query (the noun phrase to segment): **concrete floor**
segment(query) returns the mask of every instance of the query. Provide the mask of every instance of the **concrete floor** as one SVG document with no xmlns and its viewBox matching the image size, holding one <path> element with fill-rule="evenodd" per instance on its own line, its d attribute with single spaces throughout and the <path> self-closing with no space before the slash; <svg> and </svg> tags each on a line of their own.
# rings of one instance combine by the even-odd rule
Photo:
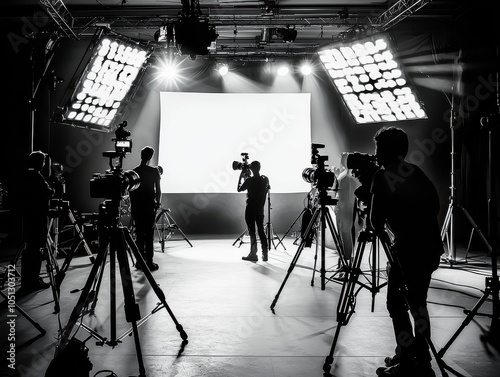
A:
<svg viewBox="0 0 500 377">
<path fill-rule="evenodd" d="M 172 317 L 163 306 L 154 311 L 160 301 L 142 272 L 132 267 L 131 276 L 141 317 L 147 319 L 137 327 L 146 377 L 236 376 L 283 377 L 323 376 L 323 365 L 330 350 L 337 325 L 336 314 L 342 283 L 326 280 L 325 289 L 321 289 L 321 273 L 313 272 L 315 248 L 304 248 L 284 284 L 285 277 L 298 248 L 293 238 L 286 238 L 281 245 L 271 250 L 269 261 L 253 263 L 242 261 L 240 256 L 248 254 L 249 243 L 234 244 L 236 237 L 189 237 L 193 247 L 182 239 L 167 241 L 164 253 L 156 242 L 155 260 L 161 268 L 153 273 L 154 280 L 166 296 L 167 305 L 188 336 L 187 343 L 183 341 Z M 60 311 L 55 315 L 52 291 L 48 289 L 17 299 L 17 303 L 47 332 L 44 336 L 18 312 L 15 318 L 15 365 L 17 369 L 15 373 L 4 364 L 9 346 L 7 320 L 12 319 L 4 307 L 0 312 L 2 317 L 0 342 L 2 353 L 0 376 L 15 376 L 30 377 L 44 376 L 49 364 L 53 360 L 60 328 L 65 327 L 81 293 L 70 293 L 84 286 L 92 266 L 87 255 L 74 257 L 61 286 Z M 382 365 L 384 357 L 392 355 L 394 346 L 391 323 L 385 308 L 385 287 L 373 296 L 370 290 L 371 252 L 366 249 L 362 266 L 364 273 L 358 281 L 365 283 L 357 295 L 356 309 L 348 324 L 341 327 L 330 374 L 340 377 L 376 376 L 375 369 Z M 110 305 L 110 264 L 104 269 L 102 285 L 98 292 L 94 314 L 85 316 L 83 322 L 94 331 L 75 325 L 70 336 L 86 342 L 92 366 L 89 376 L 132 376 L 140 375 L 139 362 L 133 336 L 127 336 L 132 324 L 126 322 L 120 278 L 117 278 L 116 305 Z M 471 309 L 482 295 L 486 277 L 491 275 L 491 263 L 486 253 L 468 254 L 468 261 L 452 264 L 444 262 L 434 275 L 429 296 L 429 306 L 432 322 L 432 339 L 437 351 L 442 350 L 465 319 L 464 309 Z M 480 308 L 480 312 L 446 349 L 442 359 L 454 372 L 447 370 L 449 376 L 499 377 L 500 353 L 481 336 L 488 332 L 492 318 L 480 314 L 492 314 L 492 304 L 489 298 Z M 325 249 L 325 266 L 331 270 L 339 263 L 336 251 Z M 97 337 L 121 341 L 116 346 L 96 344 Z M 111 315 L 116 312 L 116 326 L 111 325 Z M 435 374 L 442 375 L 434 359 Z M 382 254 L 379 263 L 384 267 L 386 258 Z M 384 274 L 380 273 L 379 285 L 384 282 Z M 269 309 L 274 300 L 275 314 Z M 74 370 L 68 370 L 66 376 L 74 375 Z"/>
</svg>

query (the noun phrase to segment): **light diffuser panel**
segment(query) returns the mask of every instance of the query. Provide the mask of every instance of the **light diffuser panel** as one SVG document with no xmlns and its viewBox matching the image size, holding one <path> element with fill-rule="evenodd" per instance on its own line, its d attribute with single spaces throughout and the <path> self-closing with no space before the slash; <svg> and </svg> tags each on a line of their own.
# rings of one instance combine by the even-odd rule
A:
<svg viewBox="0 0 500 377">
<path fill-rule="evenodd" d="M 334 46 L 317 51 L 320 59 L 354 119 L 358 123 L 369 123 L 398 121 L 427 118 L 426 114 L 419 101 L 415 92 L 409 85 L 400 65 L 395 58 L 386 36 L 378 35 L 370 38 Z"/>
<path fill-rule="evenodd" d="M 114 124 L 122 114 L 131 89 L 137 82 L 140 73 L 149 56 L 149 52 L 138 45 L 107 37 L 103 37 L 100 41 L 93 55 L 79 80 L 74 92 L 65 108 L 64 121 L 69 122 L 73 125 L 79 125 L 106 131 L 111 131 Z"/>
</svg>

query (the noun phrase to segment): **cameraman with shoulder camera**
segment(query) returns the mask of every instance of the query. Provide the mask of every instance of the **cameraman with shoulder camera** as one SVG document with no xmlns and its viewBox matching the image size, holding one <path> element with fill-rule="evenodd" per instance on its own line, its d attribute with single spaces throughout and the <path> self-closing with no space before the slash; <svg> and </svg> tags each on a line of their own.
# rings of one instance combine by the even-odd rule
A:
<svg viewBox="0 0 500 377">
<path fill-rule="evenodd" d="M 34 151 L 29 155 L 28 162 L 29 168 L 24 177 L 21 190 L 22 194 L 22 210 L 24 234 L 24 239 L 26 247 L 22 254 L 21 265 L 21 287 L 17 295 L 26 294 L 37 290 L 49 288 L 50 284 L 43 281 L 39 275 L 44 256 L 41 250 L 45 246 L 47 238 L 48 226 L 47 217 L 49 213 L 49 199 L 55 194 L 53 190 L 42 173 L 44 166 L 48 165 L 50 169 L 50 157 L 41 151 Z M 48 168 L 47 172 L 51 172 Z"/>
<path fill-rule="evenodd" d="M 130 191 L 131 213 L 134 223 L 136 235 L 136 243 L 149 269 L 152 271 L 159 270 L 159 265 L 153 262 L 154 250 L 153 239 L 154 241 L 154 227 L 156 212 L 161 201 L 160 172 L 158 168 L 149 166 L 150 161 L 154 154 L 154 148 L 147 146 L 141 150 L 141 163 L 133 169 L 140 177 L 140 185 L 136 190 Z"/>
<path fill-rule="evenodd" d="M 264 207 L 267 193 L 269 186 L 269 181 L 267 177 L 260 174 L 261 165 L 259 161 L 253 161 L 248 168 L 243 168 L 238 181 L 237 191 L 240 192 L 247 190 L 247 194 L 245 214 L 245 219 L 251 242 L 251 250 L 247 257 L 242 257 L 242 260 L 258 262 L 257 249 L 256 225 L 260 240 L 262 249 L 262 257 L 263 261 L 268 261 L 268 247 L 266 234 L 264 228 Z M 253 176 L 250 176 L 250 170 Z M 242 183 L 242 178 L 245 181 Z"/>
<path fill-rule="evenodd" d="M 385 359 L 386 367 L 378 368 L 377 375 L 381 376 L 428 377 L 436 376 L 431 366 L 431 357 L 426 339 L 430 339 L 431 327 L 427 304 L 427 296 L 432 274 L 438 267 L 443 249 L 437 217 L 439 209 L 439 198 L 434 185 L 419 167 L 405 160 L 408 150 L 408 136 L 402 129 L 394 127 L 385 127 L 376 132 L 374 138 L 377 162 L 382 168 L 374 174 L 371 189 L 372 196 L 370 220 L 375 232 L 383 237 L 386 225 L 394 235 L 395 257 L 401 267 L 397 265 L 389 267 L 387 293 L 387 308 L 392 320 L 396 343 L 396 355 Z M 401 289 L 405 282 L 407 286 L 407 294 L 408 308 Z M 415 324 L 414 329 L 408 311 L 410 311 Z"/>
</svg>

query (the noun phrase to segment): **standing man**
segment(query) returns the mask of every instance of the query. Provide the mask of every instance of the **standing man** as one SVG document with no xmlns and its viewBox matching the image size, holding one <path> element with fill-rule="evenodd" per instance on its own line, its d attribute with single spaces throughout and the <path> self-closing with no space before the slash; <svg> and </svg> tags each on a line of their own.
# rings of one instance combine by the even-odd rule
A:
<svg viewBox="0 0 500 377">
<path fill-rule="evenodd" d="M 34 151 L 29 155 L 28 162 L 29 168 L 22 183 L 22 201 L 24 236 L 26 247 L 22 254 L 21 275 L 21 287 L 19 291 L 20 295 L 43 289 L 50 287 L 50 284 L 43 281 L 39 275 L 44 256 L 41 249 L 46 246 L 48 227 L 47 219 L 49 211 L 49 201 L 53 194 L 53 190 L 47 182 L 41 173 L 46 163 L 50 164 L 50 159 L 46 154 L 40 151 Z"/>
<path fill-rule="evenodd" d="M 269 181 L 267 177 L 260 174 L 261 165 L 259 161 L 253 161 L 248 168 L 252 171 L 252 176 L 248 177 L 248 170 L 243 169 L 240 175 L 238 182 L 237 191 L 240 192 L 247 190 L 247 194 L 245 214 L 245 220 L 250 237 L 251 243 L 251 250 L 247 257 L 242 257 L 242 260 L 258 262 L 257 249 L 256 225 L 260 240 L 262 249 L 262 257 L 263 261 L 268 261 L 268 247 L 266 234 L 264 228 L 264 207 L 267 193 L 269 186 Z M 245 181 L 242 183 L 242 178 Z"/>
<path fill-rule="evenodd" d="M 381 169 L 375 173 L 372 183 L 371 223 L 376 233 L 383 235 L 386 225 L 394 235 L 395 256 L 399 264 L 390 267 L 388 275 L 387 298 L 387 309 L 392 320 L 396 344 L 396 354 L 385 359 L 386 367 L 377 368 L 377 376 L 432 377 L 436 376 L 431 366 L 431 357 L 426 339 L 430 339 L 431 327 L 427 304 L 427 296 L 432 274 L 438 267 L 443 249 L 437 217 L 439 209 L 439 198 L 434 185 L 419 167 L 404 160 L 408 151 L 408 136 L 402 129 L 394 127 L 381 128 L 374 136 L 376 158 Z M 407 290 L 406 301 L 400 288 L 406 283 Z M 408 310 L 411 314 L 416 327 L 413 327 Z"/>
<path fill-rule="evenodd" d="M 154 154 L 154 148 L 147 146 L 141 150 L 141 163 L 133 169 L 140 176 L 140 185 L 137 189 L 130 192 L 131 210 L 131 214 L 134 221 L 136 236 L 136 242 L 139 250 L 143 256 L 148 268 L 152 271 L 159 270 L 159 265 L 153 262 L 154 250 L 153 242 L 154 238 L 154 227 L 156 212 L 161 200 L 160 175 L 158 168 L 149 166 L 150 161 Z"/>
</svg>

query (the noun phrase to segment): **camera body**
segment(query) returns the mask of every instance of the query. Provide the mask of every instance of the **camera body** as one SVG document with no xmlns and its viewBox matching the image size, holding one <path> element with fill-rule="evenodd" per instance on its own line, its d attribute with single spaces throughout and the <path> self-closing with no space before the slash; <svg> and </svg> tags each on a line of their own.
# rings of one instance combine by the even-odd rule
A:
<svg viewBox="0 0 500 377">
<path fill-rule="evenodd" d="M 132 141 L 130 138 L 130 132 L 125 129 L 127 122 L 125 121 L 117 126 L 115 133 L 115 138 L 113 140 L 115 144 L 115 151 L 109 151 L 103 152 L 103 157 L 108 157 L 110 169 L 102 173 L 94 173 L 93 177 L 90 181 L 90 196 L 93 198 L 98 198 L 111 199 L 117 202 L 121 200 L 126 195 L 128 191 L 132 191 L 136 189 L 140 186 L 140 179 L 139 174 L 132 170 L 125 171 L 121 168 L 123 159 L 127 153 L 131 152 L 132 148 Z M 116 166 L 113 162 L 113 159 L 117 159 Z"/>
<path fill-rule="evenodd" d="M 128 191 L 132 191 L 138 188 L 140 184 L 140 177 L 135 171 L 131 170 L 125 171 L 121 169 L 115 169 L 113 170 L 109 170 L 104 173 L 94 173 L 93 177 L 90 181 L 90 195 L 92 198 L 119 199 L 126 195 Z"/>
<path fill-rule="evenodd" d="M 328 159 L 328 156 L 320 156 L 318 149 L 326 147 L 322 144 L 317 144 L 313 143 L 311 146 L 311 163 L 316 166 L 312 168 L 305 168 L 302 173 L 302 178 L 307 182 L 313 184 L 313 186 L 321 190 L 329 190 L 333 189 L 337 181 L 337 179 L 334 172 L 329 169 L 325 168 L 325 163 Z"/>
<path fill-rule="evenodd" d="M 242 162 L 237 161 L 233 161 L 232 166 L 233 170 L 242 170 L 242 174 L 247 178 L 251 176 L 250 165 L 248 162 L 249 158 L 249 154 L 244 152 L 242 153 L 241 154 L 242 158 Z"/>
</svg>

